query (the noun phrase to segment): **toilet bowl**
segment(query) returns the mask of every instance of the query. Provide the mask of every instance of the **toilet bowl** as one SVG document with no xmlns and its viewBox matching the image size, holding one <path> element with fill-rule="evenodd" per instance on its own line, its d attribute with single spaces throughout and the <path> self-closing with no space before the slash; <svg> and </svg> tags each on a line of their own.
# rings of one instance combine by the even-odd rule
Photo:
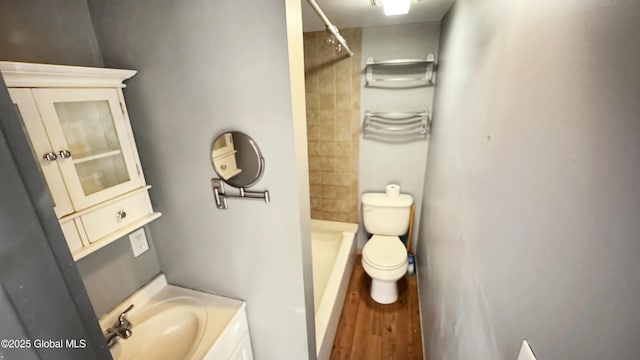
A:
<svg viewBox="0 0 640 360">
<path fill-rule="evenodd" d="M 373 300 L 382 304 L 389 304 L 395 302 L 398 297 L 397 281 L 404 276 L 407 270 L 407 251 L 399 236 L 407 233 L 413 201 L 412 196 L 400 193 L 400 186 L 392 184 L 387 186 L 387 191 L 383 193 L 364 193 L 362 197 L 362 214 L 364 226 L 367 232 L 373 235 L 364 246 L 362 253 L 362 264 L 365 271 L 372 279 L 370 293 Z"/>
<path fill-rule="evenodd" d="M 400 239 L 396 236 L 373 235 L 371 239 L 365 245 L 362 252 L 362 264 L 365 271 L 371 278 L 371 289 L 370 294 L 373 300 L 381 304 L 389 304 L 395 302 L 398 298 L 398 292 L 397 281 L 405 275 L 407 270 L 407 254 L 406 249 Z"/>
</svg>

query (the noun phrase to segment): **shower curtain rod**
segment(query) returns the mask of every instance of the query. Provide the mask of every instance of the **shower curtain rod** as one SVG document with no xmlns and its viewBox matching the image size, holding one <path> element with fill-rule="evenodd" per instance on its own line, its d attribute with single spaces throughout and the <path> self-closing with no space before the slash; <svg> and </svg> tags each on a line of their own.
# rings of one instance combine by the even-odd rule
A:
<svg viewBox="0 0 640 360">
<path fill-rule="evenodd" d="M 330 21 L 326 16 L 315 0 L 306 0 L 309 4 L 314 10 L 322 20 L 325 24 L 327 29 L 331 32 L 342 46 L 347 52 L 349 56 L 353 56 L 353 52 L 348 46 L 346 41 L 343 36 L 339 33 L 339 29 L 334 25 Z"/>
</svg>

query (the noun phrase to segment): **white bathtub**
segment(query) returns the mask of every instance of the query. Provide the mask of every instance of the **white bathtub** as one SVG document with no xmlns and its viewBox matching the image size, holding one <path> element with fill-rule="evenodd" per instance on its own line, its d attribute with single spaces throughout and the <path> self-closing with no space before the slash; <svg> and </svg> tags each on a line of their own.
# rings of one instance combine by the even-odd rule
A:
<svg viewBox="0 0 640 360">
<path fill-rule="evenodd" d="M 359 225 L 353 224 L 319 220 L 311 220 L 313 277 L 314 294 L 317 359 L 322 360 L 329 359 L 341 313 L 356 255 L 355 234 Z"/>
</svg>

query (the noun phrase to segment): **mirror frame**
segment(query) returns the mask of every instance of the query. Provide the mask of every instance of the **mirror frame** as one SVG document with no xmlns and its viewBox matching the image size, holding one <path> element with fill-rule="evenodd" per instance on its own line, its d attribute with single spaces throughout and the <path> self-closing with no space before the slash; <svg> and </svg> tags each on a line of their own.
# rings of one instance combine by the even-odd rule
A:
<svg viewBox="0 0 640 360">
<path fill-rule="evenodd" d="M 265 165 L 265 161 L 261 151 L 256 141 L 252 137 L 245 133 L 240 131 L 232 130 L 224 131 L 218 134 L 214 139 L 211 145 L 210 158 L 212 166 L 215 172 L 220 178 L 223 181 L 230 186 L 237 188 L 245 189 L 250 187 L 256 184 L 262 177 L 264 173 Z M 255 153 L 258 157 L 258 170 L 256 178 L 251 182 L 244 186 L 238 186 L 231 183 L 227 180 L 223 178 L 221 174 L 216 169 L 213 156 L 213 147 L 216 141 L 221 137 L 228 133 L 232 134 L 237 133 L 245 136 Z"/>
</svg>

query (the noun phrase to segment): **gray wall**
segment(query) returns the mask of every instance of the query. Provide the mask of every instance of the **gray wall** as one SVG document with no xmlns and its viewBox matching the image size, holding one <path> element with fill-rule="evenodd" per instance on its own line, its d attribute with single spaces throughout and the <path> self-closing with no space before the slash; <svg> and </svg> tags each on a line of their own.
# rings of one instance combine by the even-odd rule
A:
<svg viewBox="0 0 640 360">
<path fill-rule="evenodd" d="M 154 245 L 147 225 L 145 230 L 150 249 L 135 259 L 128 236 L 122 237 L 111 244 L 77 261 L 77 265 L 94 309 L 98 317 L 108 312 L 152 279 L 161 272 Z"/>
<path fill-rule="evenodd" d="M 552 1 L 500 0 L 490 1 L 458 0 L 444 23 L 439 79 L 436 94 L 436 114 L 429 152 L 418 256 L 425 344 L 433 359 L 516 359 L 521 340 L 528 337 L 539 359 L 636 359 L 640 327 L 640 261 L 640 162 L 640 101 L 640 41 L 640 1 Z"/>
<path fill-rule="evenodd" d="M 0 60 L 4 60 L 77 65 L 102 67 L 103 63 L 86 0 L 54 0 L 45 2 L 27 1 L 0 1 Z M 152 243 L 150 251 L 138 258 L 134 258 L 126 236 L 111 245 L 79 261 L 78 267 L 92 302 L 95 312 L 99 316 L 114 307 L 160 272 L 159 263 Z M 137 120 L 132 116 L 132 123 Z M 151 235 L 147 229 L 148 239 Z"/>
<path fill-rule="evenodd" d="M 307 197 L 303 202 L 307 208 L 301 210 L 297 181 L 284 2 L 279 0 L 261 1 L 155 1 L 152 6 L 129 0 L 90 1 L 90 7 L 106 66 L 138 69 L 139 73 L 128 84 L 125 93 L 147 180 L 152 184 L 151 197 L 164 216 L 150 225 L 163 270 L 170 283 L 247 300 L 249 325 L 256 357 L 262 359 L 304 359 L 308 357 L 307 331 L 315 324 L 307 324 L 306 311 L 313 311 L 313 304 L 305 305 L 305 299 L 311 297 L 311 287 L 305 292 L 303 277 L 303 260 L 311 257 L 308 245 L 303 258 L 303 241 L 310 242 L 308 237 L 301 239 L 302 213 L 309 213 Z M 259 145 L 266 160 L 266 170 L 255 190 L 269 189 L 272 202 L 230 199 L 228 211 L 216 210 L 210 183 L 215 174 L 210 161 L 210 149 L 214 136 L 225 130 L 240 130 L 253 137 Z"/>
<path fill-rule="evenodd" d="M 388 143 L 361 138 L 359 164 L 359 186 L 360 196 L 366 192 L 384 192 L 387 184 L 394 183 L 400 184 L 402 192 L 413 196 L 416 207 L 413 248 L 415 248 L 421 208 L 424 178 L 424 173 L 421 169 L 426 168 L 428 141 L 424 140 L 401 143 Z M 364 69 L 367 57 L 372 57 L 377 60 L 416 58 L 424 58 L 430 53 L 438 54 L 439 31 L 440 23 L 431 22 L 379 27 L 364 28 L 362 38 L 362 61 L 361 68 Z M 361 94 L 361 119 L 364 119 L 364 111 L 385 112 L 401 112 L 431 110 L 433 99 L 434 87 L 422 87 L 410 89 L 381 89 L 364 87 L 365 78 L 363 74 Z M 364 227 L 360 226 L 357 245 L 362 248 L 367 238 Z"/>
<path fill-rule="evenodd" d="M 103 62 L 96 39 L 86 0 L 49 0 L 45 1 L 27 0 L 2 0 L 0 4 L 0 60 L 88 66 L 102 66 Z"/>
<path fill-rule="evenodd" d="M 53 205 L 40 170 L 24 133 L 24 129 L 6 90 L 4 81 L 0 76 L 0 167 L 2 173 L 0 183 L 0 339 L 86 339 L 87 347 L 83 349 L 40 349 L 0 348 L 0 358 L 13 359 L 94 359 L 111 359 L 106 342 L 97 323 L 94 312 L 53 210 Z"/>
</svg>

